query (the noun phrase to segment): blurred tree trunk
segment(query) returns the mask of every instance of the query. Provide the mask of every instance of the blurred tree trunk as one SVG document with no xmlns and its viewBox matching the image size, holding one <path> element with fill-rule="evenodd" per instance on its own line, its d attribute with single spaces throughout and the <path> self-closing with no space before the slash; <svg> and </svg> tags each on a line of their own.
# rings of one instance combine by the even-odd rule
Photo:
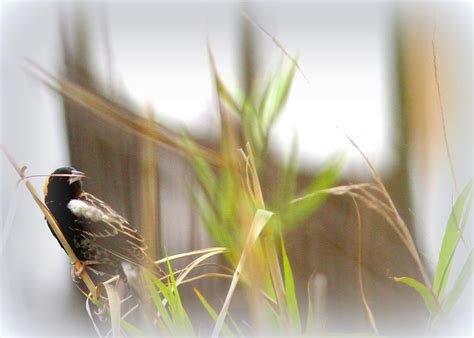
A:
<svg viewBox="0 0 474 338">
<path fill-rule="evenodd" d="M 88 177 L 85 181 L 85 189 L 94 194 L 108 203 L 144 234 L 150 250 L 150 255 L 156 257 L 160 255 L 160 248 L 158 158 L 158 148 L 150 142 L 128 132 L 119 126 L 100 120 L 87 110 L 79 105 L 64 98 L 64 109 L 68 140 L 70 150 L 71 164 L 86 173 Z M 87 32 L 84 23 L 79 15 L 70 31 L 63 25 L 61 30 L 62 34 L 64 73 L 65 78 L 88 89 L 97 96 L 106 99 L 111 95 L 110 89 L 104 89 L 94 72 L 90 63 L 91 57 Z M 122 109 L 130 105 L 122 97 L 119 102 Z M 115 96 L 114 101 L 120 100 Z"/>
</svg>

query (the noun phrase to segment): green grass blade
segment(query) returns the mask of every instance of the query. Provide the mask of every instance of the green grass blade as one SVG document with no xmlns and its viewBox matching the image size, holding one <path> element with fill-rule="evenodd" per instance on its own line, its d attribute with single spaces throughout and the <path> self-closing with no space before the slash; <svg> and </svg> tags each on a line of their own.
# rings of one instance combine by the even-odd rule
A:
<svg viewBox="0 0 474 338">
<path fill-rule="evenodd" d="M 237 265 L 235 269 L 233 277 L 223 305 L 215 324 L 212 334 L 212 336 L 218 336 L 221 330 L 237 285 L 248 255 L 261 233 L 263 229 L 273 215 L 273 212 L 258 208 L 255 214 L 247 236 L 246 242 Z"/>
<path fill-rule="evenodd" d="M 195 157 L 191 159 L 191 164 L 198 180 L 202 187 L 206 189 L 207 193 L 211 195 L 214 193 L 216 185 L 216 180 L 215 175 L 209 164 L 203 158 L 199 157 Z"/>
<path fill-rule="evenodd" d="M 445 313 L 449 313 L 452 309 L 459 299 L 468 282 L 470 281 L 474 268 L 474 251 L 471 249 L 470 253 L 456 281 L 452 289 L 446 298 L 443 305 L 443 309 Z"/>
<path fill-rule="evenodd" d="M 289 314 L 293 327 L 298 335 L 301 331 L 301 323 L 298 306 L 294 281 L 292 269 L 287 254 L 284 243 L 281 237 L 281 245 L 283 265 L 283 269 L 285 289 L 285 298 L 287 305 Z"/>
<path fill-rule="evenodd" d="M 297 164 L 298 162 L 298 145 L 296 139 L 294 139 L 290 151 L 289 156 L 285 163 L 282 167 L 280 175 L 280 181 L 285 183 L 279 185 L 277 205 L 278 210 L 281 214 L 284 223 L 286 223 L 285 215 L 288 208 L 293 208 L 290 204 L 295 195 L 298 172 Z"/>
<path fill-rule="evenodd" d="M 170 299 L 172 302 L 172 295 L 169 289 L 165 283 L 158 278 L 157 279 L 154 275 L 152 278 L 152 279 L 155 286 L 156 286 L 168 303 L 170 303 Z"/>
<path fill-rule="evenodd" d="M 262 124 L 266 129 L 274 122 L 281 112 L 288 98 L 291 87 L 296 69 L 295 63 L 292 63 L 291 67 L 287 68 L 283 66 L 281 68 L 275 77 L 271 82 L 270 86 L 263 99 L 261 105 L 262 110 L 260 111 L 262 120 Z"/>
<path fill-rule="evenodd" d="M 440 300 L 442 300 L 447 283 L 452 263 L 453 256 L 461 238 L 468 216 L 470 207 L 470 203 L 472 199 L 472 193 L 473 179 L 470 180 L 457 199 L 452 209 L 446 228 L 441 248 L 436 272 L 433 285 L 433 290 Z"/>
<path fill-rule="evenodd" d="M 218 316 L 218 315 L 216 311 L 214 309 L 207 301 L 204 296 L 200 293 L 198 289 L 194 288 L 193 290 L 203 306 L 215 322 Z M 233 336 L 232 332 L 231 331 L 226 323 L 223 324 L 222 332 L 225 337 L 229 337 Z"/>
<path fill-rule="evenodd" d="M 193 288 L 193 290 L 200 301 L 213 320 L 216 320 L 217 318 L 217 313 L 214 309 L 207 301 L 205 298 L 197 288 Z"/>
<path fill-rule="evenodd" d="M 167 289 L 169 296 L 168 300 L 170 305 L 171 312 L 171 316 L 175 325 L 176 329 L 182 333 L 188 335 L 193 335 L 193 329 L 192 324 L 187 313 L 182 304 L 181 299 L 179 292 L 178 286 L 177 286 L 173 270 L 169 259 L 167 259 L 167 265 L 170 277 L 169 278 L 169 283 Z"/>
<path fill-rule="evenodd" d="M 393 279 L 397 282 L 400 282 L 405 284 L 411 287 L 418 292 L 418 293 L 423 299 L 427 308 L 430 312 L 436 312 L 437 308 L 437 307 L 430 290 L 423 284 L 416 280 L 412 278 L 406 277 L 396 277 Z"/>
<path fill-rule="evenodd" d="M 162 299 L 157 290 L 155 286 L 161 285 L 165 285 L 155 276 L 148 272 L 145 275 L 146 283 L 151 297 L 160 316 L 167 328 L 171 333 L 173 328 L 173 322 L 166 308 L 163 304 Z"/>
<path fill-rule="evenodd" d="M 221 222 L 219 221 L 218 217 L 210 204 L 209 200 L 207 198 L 201 190 L 196 190 L 192 196 L 194 205 L 196 208 L 201 220 L 206 228 L 209 234 L 216 243 L 223 246 L 230 247 L 230 243 L 222 236 L 222 232 L 218 227 Z"/>
<path fill-rule="evenodd" d="M 211 68 L 215 83 L 217 92 L 221 100 L 230 108 L 236 113 L 240 115 L 241 114 L 241 110 L 237 102 L 230 93 L 221 79 L 218 73 L 214 57 L 211 49 L 208 45 L 208 52 Z"/>
<path fill-rule="evenodd" d="M 120 320 L 121 326 L 127 333 L 129 335 L 133 337 L 139 336 L 143 336 L 145 335 L 144 332 L 139 329 L 138 328 L 127 321 L 123 319 Z"/>
<path fill-rule="evenodd" d="M 304 198 L 293 204 L 289 211 L 288 217 L 288 221 L 286 225 L 286 230 L 289 230 L 299 225 L 303 221 L 317 210 L 327 198 L 327 194 L 321 193 L 316 195 L 315 192 L 332 187 L 339 179 L 342 171 L 343 163 L 343 157 L 339 157 L 329 162 L 327 166 L 323 168 L 320 174 L 316 176 L 304 191 L 302 195 L 304 196 L 308 196 L 308 198 Z"/>
<path fill-rule="evenodd" d="M 245 335 L 237 323 L 229 313 L 228 316 L 228 317 L 233 326 L 235 330 L 236 333 L 237 331 L 237 336 L 241 337 L 245 337 Z"/>
<path fill-rule="evenodd" d="M 257 112 L 251 100 L 248 98 L 244 101 L 243 108 L 241 118 L 243 131 L 245 139 L 251 143 L 252 148 L 257 154 L 261 154 L 261 152 L 264 148 L 267 141 L 266 137 L 267 131 L 262 125 L 259 112 Z"/>
</svg>

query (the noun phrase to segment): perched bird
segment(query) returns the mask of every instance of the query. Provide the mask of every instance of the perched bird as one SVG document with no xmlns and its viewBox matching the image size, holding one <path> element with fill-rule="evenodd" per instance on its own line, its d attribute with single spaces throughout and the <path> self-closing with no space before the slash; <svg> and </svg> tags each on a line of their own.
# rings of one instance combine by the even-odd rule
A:
<svg viewBox="0 0 474 338">
<path fill-rule="evenodd" d="M 148 268 L 151 272 L 160 273 L 147 253 L 147 248 L 143 238 L 128 222 L 108 205 L 93 195 L 84 191 L 82 185 L 82 180 L 86 175 L 72 167 L 63 167 L 54 171 L 45 182 L 44 188 L 45 202 L 56 220 L 65 238 L 81 263 L 78 269 L 73 268 L 73 272 L 76 277 L 80 277 L 86 267 L 101 275 L 121 275 L 127 278 L 136 278 L 138 268 Z M 47 223 L 53 235 L 57 238 L 49 222 Z"/>
</svg>

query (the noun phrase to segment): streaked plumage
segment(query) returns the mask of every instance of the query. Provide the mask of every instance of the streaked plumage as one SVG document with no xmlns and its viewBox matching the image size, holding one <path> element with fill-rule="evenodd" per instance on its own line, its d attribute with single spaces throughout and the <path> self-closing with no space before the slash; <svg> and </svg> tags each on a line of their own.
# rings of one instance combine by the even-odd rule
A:
<svg viewBox="0 0 474 338">
<path fill-rule="evenodd" d="M 99 272 L 111 275 L 126 273 L 123 269 L 123 263 L 127 261 L 127 266 L 139 266 L 148 268 L 156 271 L 153 262 L 147 253 L 147 248 L 143 238 L 128 222 L 108 205 L 91 194 L 83 191 L 81 180 L 85 175 L 70 166 L 55 170 L 52 175 L 66 175 L 64 176 L 50 176 L 45 183 L 45 202 L 57 221 L 66 239 L 71 246 L 80 261 L 90 263 L 91 268 Z M 48 225 L 54 234 L 49 223 Z"/>
</svg>

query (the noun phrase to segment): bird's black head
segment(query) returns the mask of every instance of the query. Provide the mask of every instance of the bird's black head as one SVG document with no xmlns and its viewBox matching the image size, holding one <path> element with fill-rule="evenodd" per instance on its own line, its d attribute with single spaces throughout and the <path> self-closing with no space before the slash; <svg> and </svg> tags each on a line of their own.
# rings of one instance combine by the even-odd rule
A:
<svg viewBox="0 0 474 338">
<path fill-rule="evenodd" d="M 82 191 L 82 179 L 86 175 L 73 167 L 63 167 L 57 169 L 51 174 L 46 181 L 44 186 L 44 190 L 45 200 L 61 198 L 70 199 L 76 198 Z"/>
</svg>

